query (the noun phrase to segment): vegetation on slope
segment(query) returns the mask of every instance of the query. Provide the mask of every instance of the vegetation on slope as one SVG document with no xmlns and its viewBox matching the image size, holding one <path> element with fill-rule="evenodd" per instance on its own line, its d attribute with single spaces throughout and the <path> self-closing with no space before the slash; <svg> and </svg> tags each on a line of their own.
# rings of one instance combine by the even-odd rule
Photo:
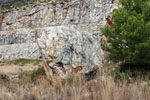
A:
<svg viewBox="0 0 150 100">
<path fill-rule="evenodd" d="M 40 68 L 34 71 L 26 72 L 21 73 L 18 80 L 10 80 L 12 79 L 6 80 L 0 79 L 0 99 L 9 100 L 150 100 L 150 84 L 149 80 L 150 76 L 149 71 L 150 59 L 149 54 L 150 56 L 150 48 L 149 50 L 150 42 L 150 32 L 149 28 L 150 18 L 149 0 L 119 0 L 123 7 L 116 10 L 114 10 L 113 17 L 113 27 L 105 26 L 102 30 L 104 34 L 108 39 L 108 44 L 103 44 L 104 49 L 110 52 L 110 56 L 111 60 L 115 62 L 122 63 L 121 67 L 117 67 L 120 65 L 111 63 L 105 64 L 104 68 L 100 69 L 97 73 L 95 77 L 90 78 L 84 77 L 87 75 L 71 75 L 64 79 L 61 79 L 55 75 L 52 83 L 47 80 L 45 76 L 43 68 Z M 20 62 L 26 63 L 30 63 L 30 61 L 22 60 L 12 61 L 7 64 L 18 64 Z"/>
<path fill-rule="evenodd" d="M 25 66 L 23 65 L 29 64 L 33 64 L 37 65 L 40 64 L 41 60 L 42 59 L 29 59 L 21 58 L 17 58 L 19 59 L 9 60 L 5 60 L 4 63 L 7 64 L 12 65 L 10 64 Z"/>
<path fill-rule="evenodd" d="M 103 44 L 103 47 L 105 50 L 110 52 L 109 58 L 114 62 L 123 63 L 130 67 L 137 68 L 143 68 L 146 70 L 150 69 L 150 1 L 148 0 L 120 0 L 120 1 L 122 8 L 116 9 L 113 12 L 113 27 L 106 26 L 103 28 L 102 29 L 103 34 L 107 37 L 107 44 Z"/>
<path fill-rule="evenodd" d="M 70 78 L 64 79 L 67 81 L 62 80 L 59 78 L 54 76 L 53 84 L 51 84 L 48 80 L 47 81 L 45 76 L 38 77 L 34 82 L 29 82 L 31 81 L 26 78 L 28 77 L 22 79 L 22 84 L 18 81 L 9 81 L 11 82 L 4 86 L 0 86 L 1 90 L 0 91 L 0 98 L 3 100 L 150 100 L 150 88 L 149 83 L 140 82 L 139 84 L 140 79 L 135 80 L 134 82 L 129 84 L 125 79 L 122 83 L 118 82 L 116 83 L 111 76 L 104 77 L 99 74 L 96 75 L 98 76 L 94 79 L 97 81 L 90 80 L 92 81 L 86 81 L 84 77 L 80 76 L 74 76 L 71 81 L 70 83 Z"/>
<path fill-rule="evenodd" d="M 34 7 L 39 6 L 44 6 L 50 4 L 56 5 L 57 4 L 65 4 L 63 3 L 68 2 L 71 0 L 19 0 L 14 2 L 8 3 L 1 3 L 0 6 L 0 14 L 4 14 L 14 10 L 25 9 Z"/>
</svg>

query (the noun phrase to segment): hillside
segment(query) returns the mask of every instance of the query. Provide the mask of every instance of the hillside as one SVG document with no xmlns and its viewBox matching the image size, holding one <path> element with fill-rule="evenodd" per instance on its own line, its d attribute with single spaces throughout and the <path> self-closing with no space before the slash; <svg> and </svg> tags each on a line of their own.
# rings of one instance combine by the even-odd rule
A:
<svg viewBox="0 0 150 100">
<path fill-rule="evenodd" d="M 117 0 L 0 0 L 0 100 L 150 100 L 150 66 L 149 68 L 150 60 L 150 47 L 149 49 L 150 41 L 150 28 L 150 4 L 148 0 L 129 0 L 120 0 L 120 6 Z"/>
</svg>

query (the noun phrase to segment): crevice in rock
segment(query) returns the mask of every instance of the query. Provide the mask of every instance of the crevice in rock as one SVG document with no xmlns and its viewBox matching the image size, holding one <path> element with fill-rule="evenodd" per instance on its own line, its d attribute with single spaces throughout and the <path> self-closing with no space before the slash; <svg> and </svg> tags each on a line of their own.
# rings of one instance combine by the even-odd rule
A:
<svg viewBox="0 0 150 100">
<path fill-rule="evenodd" d="M 14 24 L 12 23 L 6 22 L 6 25 L 10 26 L 10 25 Z"/>
<path fill-rule="evenodd" d="M 113 4 L 115 0 L 112 0 L 111 4 L 112 3 Z"/>
<path fill-rule="evenodd" d="M 2 14 L 1 16 L 0 14 L 0 30 L 1 32 L 1 27 L 4 19 L 5 17 L 6 16 Z"/>
<path fill-rule="evenodd" d="M 56 6 L 54 6 L 53 10 L 52 14 L 53 12 L 53 19 L 51 20 L 56 21 L 56 17 L 55 19 L 56 13 Z"/>
<path fill-rule="evenodd" d="M 64 9 L 67 11 L 64 16 L 63 22 L 65 19 L 66 19 L 69 11 L 69 8 L 70 6 L 63 8 Z"/>
<path fill-rule="evenodd" d="M 16 19 L 19 19 L 23 17 L 28 16 L 30 16 L 28 17 L 32 16 L 41 11 L 42 10 L 38 10 L 34 12 L 33 13 L 21 16 Z"/>
</svg>

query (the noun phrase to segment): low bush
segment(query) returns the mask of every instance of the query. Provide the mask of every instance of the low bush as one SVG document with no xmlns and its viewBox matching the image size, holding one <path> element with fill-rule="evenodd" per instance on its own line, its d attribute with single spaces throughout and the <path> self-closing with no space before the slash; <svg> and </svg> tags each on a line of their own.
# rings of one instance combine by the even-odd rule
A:
<svg viewBox="0 0 150 100">
<path fill-rule="evenodd" d="M 133 67 L 145 67 L 150 68 L 150 1 L 148 0 L 119 0 L 121 5 L 121 8 L 116 9 L 113 11 L 112 22 L 112 26 L 107 25 L 103 28 L 102 29 L 103 34 L 105 35 L 108 40 L 107 39 L 107 43 L 103 44 L 102 45 L 105 50 L 109 52 L 110 52 L 109 59 L 115 62 L 120 62 Z"/>
<path fill-rule="evenodd" d="M 5 60 L 4 63 L 7 64 L 11 64 L 25 66 L 23 65 L 30 64 L 39 65 L 41 63 L 41 59 L 29 59 L 23 58 L 19 58 L 17 59 L 9 60 Z"/>
</svg>

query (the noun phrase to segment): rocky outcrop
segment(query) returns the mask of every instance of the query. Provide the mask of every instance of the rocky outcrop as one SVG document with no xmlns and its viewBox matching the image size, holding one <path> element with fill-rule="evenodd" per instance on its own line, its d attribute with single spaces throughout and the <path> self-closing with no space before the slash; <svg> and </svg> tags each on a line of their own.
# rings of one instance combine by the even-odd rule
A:
<svg viewBox="0 0 150 100">
<path fill-rule="evenodd" d="M 89 72 L 90 71 L 96 66 L 100 67 L 102 66 L 102 62 L 104 59 L 104 54 L 100 46 L 98 37 L 86 31 L 84 31 L 78 30 L 70 26 L 59 26 L 55 27 L 48 27 L 41 29 L 41 33 L 40 31 L 41 36 L 38 39 L 38 43 L 40 47 L 42 50 L 42 52 L 47 59 L 47 62 L 50 64 L 48 65 L 58 70 L 58 73 L 61 73 L 61 76 L 63 76 L 63 74 L 67 74 L 72 71 L 72 68 L 77 68 L 80 66 L 82 72 L 85 73 Z"/>
<path fill-rule="evenodd" d="M 60 25 L 64 25 L 73 24 L 78 26 L 78 28 L 81 28 L 86 30 L 88 29 L 95 33 L 99 33 L 98 28 L 100 28 L 96 26 L 101 26 L 105 24 L 105 17 L 112 12 L 112 9 L 116 7 L 116 5 L 114 1 L 112 4 L 112 0 L 73 0 L 70 2 L 68 2 L 64 4 L 60 4 L 44 6 L 28 9 L 24 10 L 14 11 L 7 14 L 5 18 L 1 27 L 3 32 L 4 31 L 13 30 L 21 28 L 33 28 L 51 26 Z"/>
<path fill-rule="evenodd" d="M 115 0 L 72 0 L 69 2 L 67 2 L 63 4 L 51 4 L 46 6 L 42 6 L 34 8 L 16 10 L 9 13 L 5 14 L 5 16 L 0 24 L 1 28 L 0 35 L 0 54 L 9 58 L 24 57 L 28 58 L 33 57 L 39 57 L 39 53 L 37 50 L 36 52 L 37 46 L 34 38 L 35 34 L 45 27 L 47 27 L 66 26 L 66 27 L 70 26 L 80 31 L 87 31 L 92 34 L 93 34 L 98 37 L 102 35 L 100 30 L 100 26 L 101 27 L 106 24 L 106 22 L 105 17 L 111 14 L 113 8 L 117 7 L 117 1 Z M 39 34 L 37 35 L 41 35 L 43 34 Z M 11 52 L 9 52 L 10 50 L 11 48 Z"/>
</svg>

